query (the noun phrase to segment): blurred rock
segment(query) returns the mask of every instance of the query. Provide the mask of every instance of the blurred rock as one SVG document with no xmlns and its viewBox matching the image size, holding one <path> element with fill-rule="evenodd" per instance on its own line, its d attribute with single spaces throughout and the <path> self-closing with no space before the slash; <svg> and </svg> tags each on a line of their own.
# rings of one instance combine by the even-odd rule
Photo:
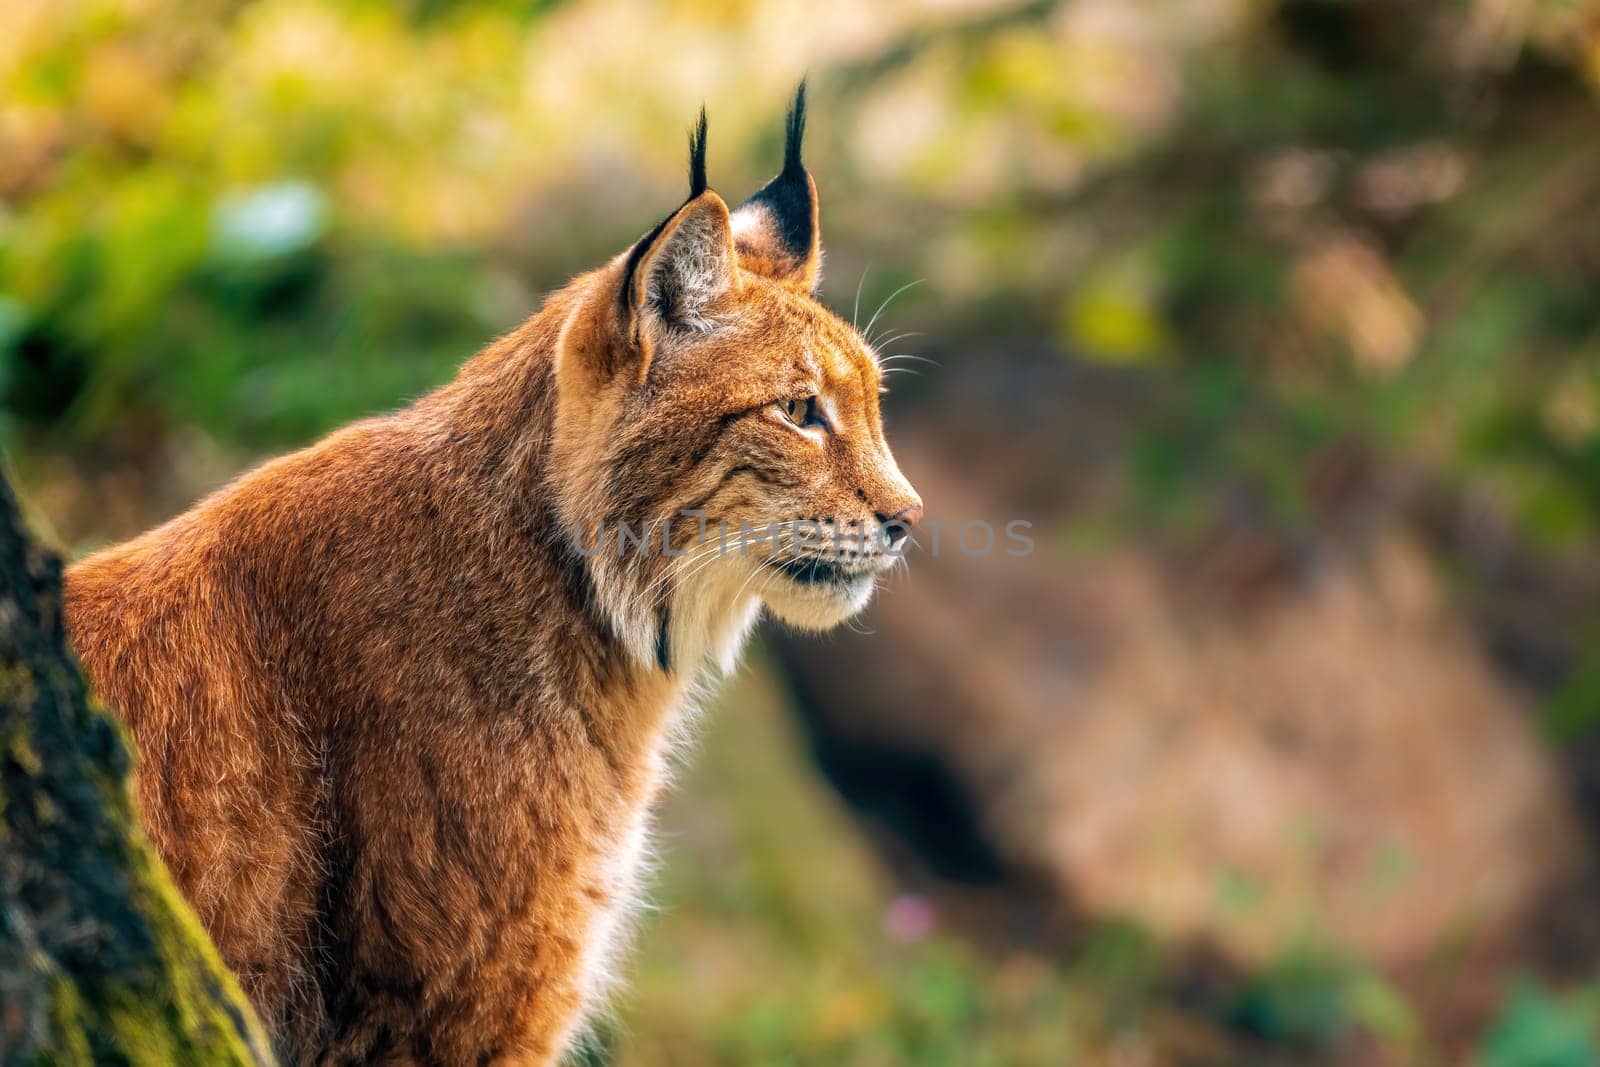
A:
<svg viewBox="0 0 1600 1067">
<path fill-rule="evenodd" d="M 1523 700 L 1496 671 L 1435 577 L 1432 563 L 1399 524 L 1377 522 L 1361 536 L 1307 550 L 1240 527 L 1181 560 L 1135 541 L 1093 557 L 1069 555 L 1042 535 L 1032 556 L 914 552 L 909 573 L 885 589 L 856 632 L 814 639 L 783 633 L 773 640 L 801 698 L 823 766 L 852 801 L 895 841 L 890 853 L 911 882 L 1047 888 L 1063 915 L 1133 919 L 1180 945 L 1202 948 L 1231 966 L 1256 967 L 1310 944 L 1357 956 L 1414 985 L 1431 983 L 1421 999 L 1475 1015 L 1493 998 L 1487 977 L 1505 966 L 1564 969 L 1594 960 L 1593 939 L 1572 900 L 1589 889 L 1591 855 L 1553 755 L 1532 733 Z M 1008 461 L 976 451 L 1017 476 L 983 476 L 933 434 L 898 433 L 896 451 L 936 517 L 1055 516 L 1094 498 L 1095 462 L 1054 463 L 1068 500 L 1040 495 L 1025 472 L 1040 470 L 1043 437 L 1020 418 Z M 1100 410 L 1114 380 L 1075 382 L 1075 402 Z M 1116 436 L 1100 432 L 1098 456 Z"/>
</svg>

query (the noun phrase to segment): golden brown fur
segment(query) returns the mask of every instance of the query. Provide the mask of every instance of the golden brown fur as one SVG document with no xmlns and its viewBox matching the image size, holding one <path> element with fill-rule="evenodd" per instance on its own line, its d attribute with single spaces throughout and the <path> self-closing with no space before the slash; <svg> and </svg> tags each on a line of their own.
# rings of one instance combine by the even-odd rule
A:
<svg viewBox="0 0 1600 1067">
<path fill-rule="evenodd" d="M 396 414 L 359 423 L 250 472 L 166 525 L 76 564 L 66 580 L 69 629 L 97 692 L 128 724 L 140 749 L 139 802 L 153 839 L 291 1063 L 548 1063 L 561 1054 L 603 978 L 675 716 L 706 657 L 730 661 L 762 606 L 799 625 L 830 626 L 861 606 L 890 556 L 880 522 L 914 520 L 921 506 L 894 464 L 880 432 L 877 362 L 857 334 L 811 298 L 819 259 L 814 189 L 800 164 L 795 120 L 784 174 L 734 217 L 697 174 L 690 200 L 633 250 L 555 293 L 529 321 L 466 364 L 453 382 Z M 737 525 L 814 516 L 863 525 L 846 550 L 767 541 L 746 552 L 706 552 L 693 522 L 668 522 L 683 507 Z M 667 531 L 676 554 L 585 548 L 600 521 Z M 792 401 L 817 395 L 830 426 L 796 426 Z M 809 553 L 834 568 L 804 581 L 777 565 Z M 809 222 L 794 214 L 802 177 Z"/>
</svg>

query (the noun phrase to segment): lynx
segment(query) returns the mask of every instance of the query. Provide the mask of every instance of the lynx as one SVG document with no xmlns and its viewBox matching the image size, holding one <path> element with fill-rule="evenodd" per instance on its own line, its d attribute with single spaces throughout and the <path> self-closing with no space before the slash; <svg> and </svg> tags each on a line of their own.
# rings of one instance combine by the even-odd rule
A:
<svg viewBox="0 0 1600 1067">
<path fill-rule="evenodd" d="M 860 335 L 816 300 L 821 251 L 817 189 L 801 160 L 804 85 L 789 112 L 783 171 L 734 212 L 707 186 L 705 112 L 690 139 L 690 197 L 632 248 L 552 294 L 526 322 L 467 362 L 452 381 L 399 412 L 350 425 L 304 450 L 264 463 L 161 527 L 77 563 L 67 574 L 68 629 L 97 693 L 127 725 L 138 748 L 137 799 L 147 830 L 290 1063 L 548 1063 L 561 1056 L 604 987 L 623 928 L 666 750 L 705 664 L 729 665 L 763 612 L 802 628 L 828 628 L 860 609 L 906 542 L 922 504 L 893 460 L 881 429 L 879 360 Z M 802 521 L 827 536 L 797 537 Z"/>
</svg>

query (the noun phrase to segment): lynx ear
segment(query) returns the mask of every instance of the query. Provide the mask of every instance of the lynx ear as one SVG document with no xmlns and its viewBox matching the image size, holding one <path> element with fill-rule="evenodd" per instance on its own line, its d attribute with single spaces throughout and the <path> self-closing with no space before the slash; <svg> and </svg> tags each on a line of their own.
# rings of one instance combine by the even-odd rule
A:
<svg viewBox="0 0 1600 1067">
<path fill-rule="evenodd" d="M 703 110 L 697 128 L 691 136 L 690 196 L 687 202 L 635 245 L 625 260 L 619 293 L 625 336 L 634 344 L 647 347 L 665 331 L 704 330 L 714 325 L 707 313 L 710 305 L 737 286 L 730 214 L 725 202 L 707 187 L 705 161 L 706 118 Z"/>
<path fill-rule="evenodd" d="M 815 290 L 820 280 L 821 252 L 818 200 L 815 185 L 802 162 L 801 153 L 805 122 L 806 86 L 802 81 L 787 116 L 784 165 L 782 171 L 732 213 L 733 235 L 743 268 L 809 293 Z"/>
</svg>

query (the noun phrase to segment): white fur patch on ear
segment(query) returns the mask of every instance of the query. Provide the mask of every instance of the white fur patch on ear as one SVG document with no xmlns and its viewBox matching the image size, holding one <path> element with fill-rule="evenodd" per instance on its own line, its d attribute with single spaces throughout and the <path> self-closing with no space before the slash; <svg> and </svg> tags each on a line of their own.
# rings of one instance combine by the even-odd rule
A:
<svg viewBox="0 0 1600 1067">
<path fill-rule="evenodd" d="M 746 203 L 732 213 L 731 220 L 732 233 L 735 240 L 752 237 L 764 233 L 772 224 L 769 211 L 759 203 Z"/>
<path fill-rule="evenodd" d="M 710 329 L 715 324 L 703 314 L 707 306 L 731 288 L 733 273 L 733 255 L 726 209 L 720 203 L 689 211 L 648 262 L 644 285 L 645 305 L 669 324 L 700 330 Z"/>
</svg>

